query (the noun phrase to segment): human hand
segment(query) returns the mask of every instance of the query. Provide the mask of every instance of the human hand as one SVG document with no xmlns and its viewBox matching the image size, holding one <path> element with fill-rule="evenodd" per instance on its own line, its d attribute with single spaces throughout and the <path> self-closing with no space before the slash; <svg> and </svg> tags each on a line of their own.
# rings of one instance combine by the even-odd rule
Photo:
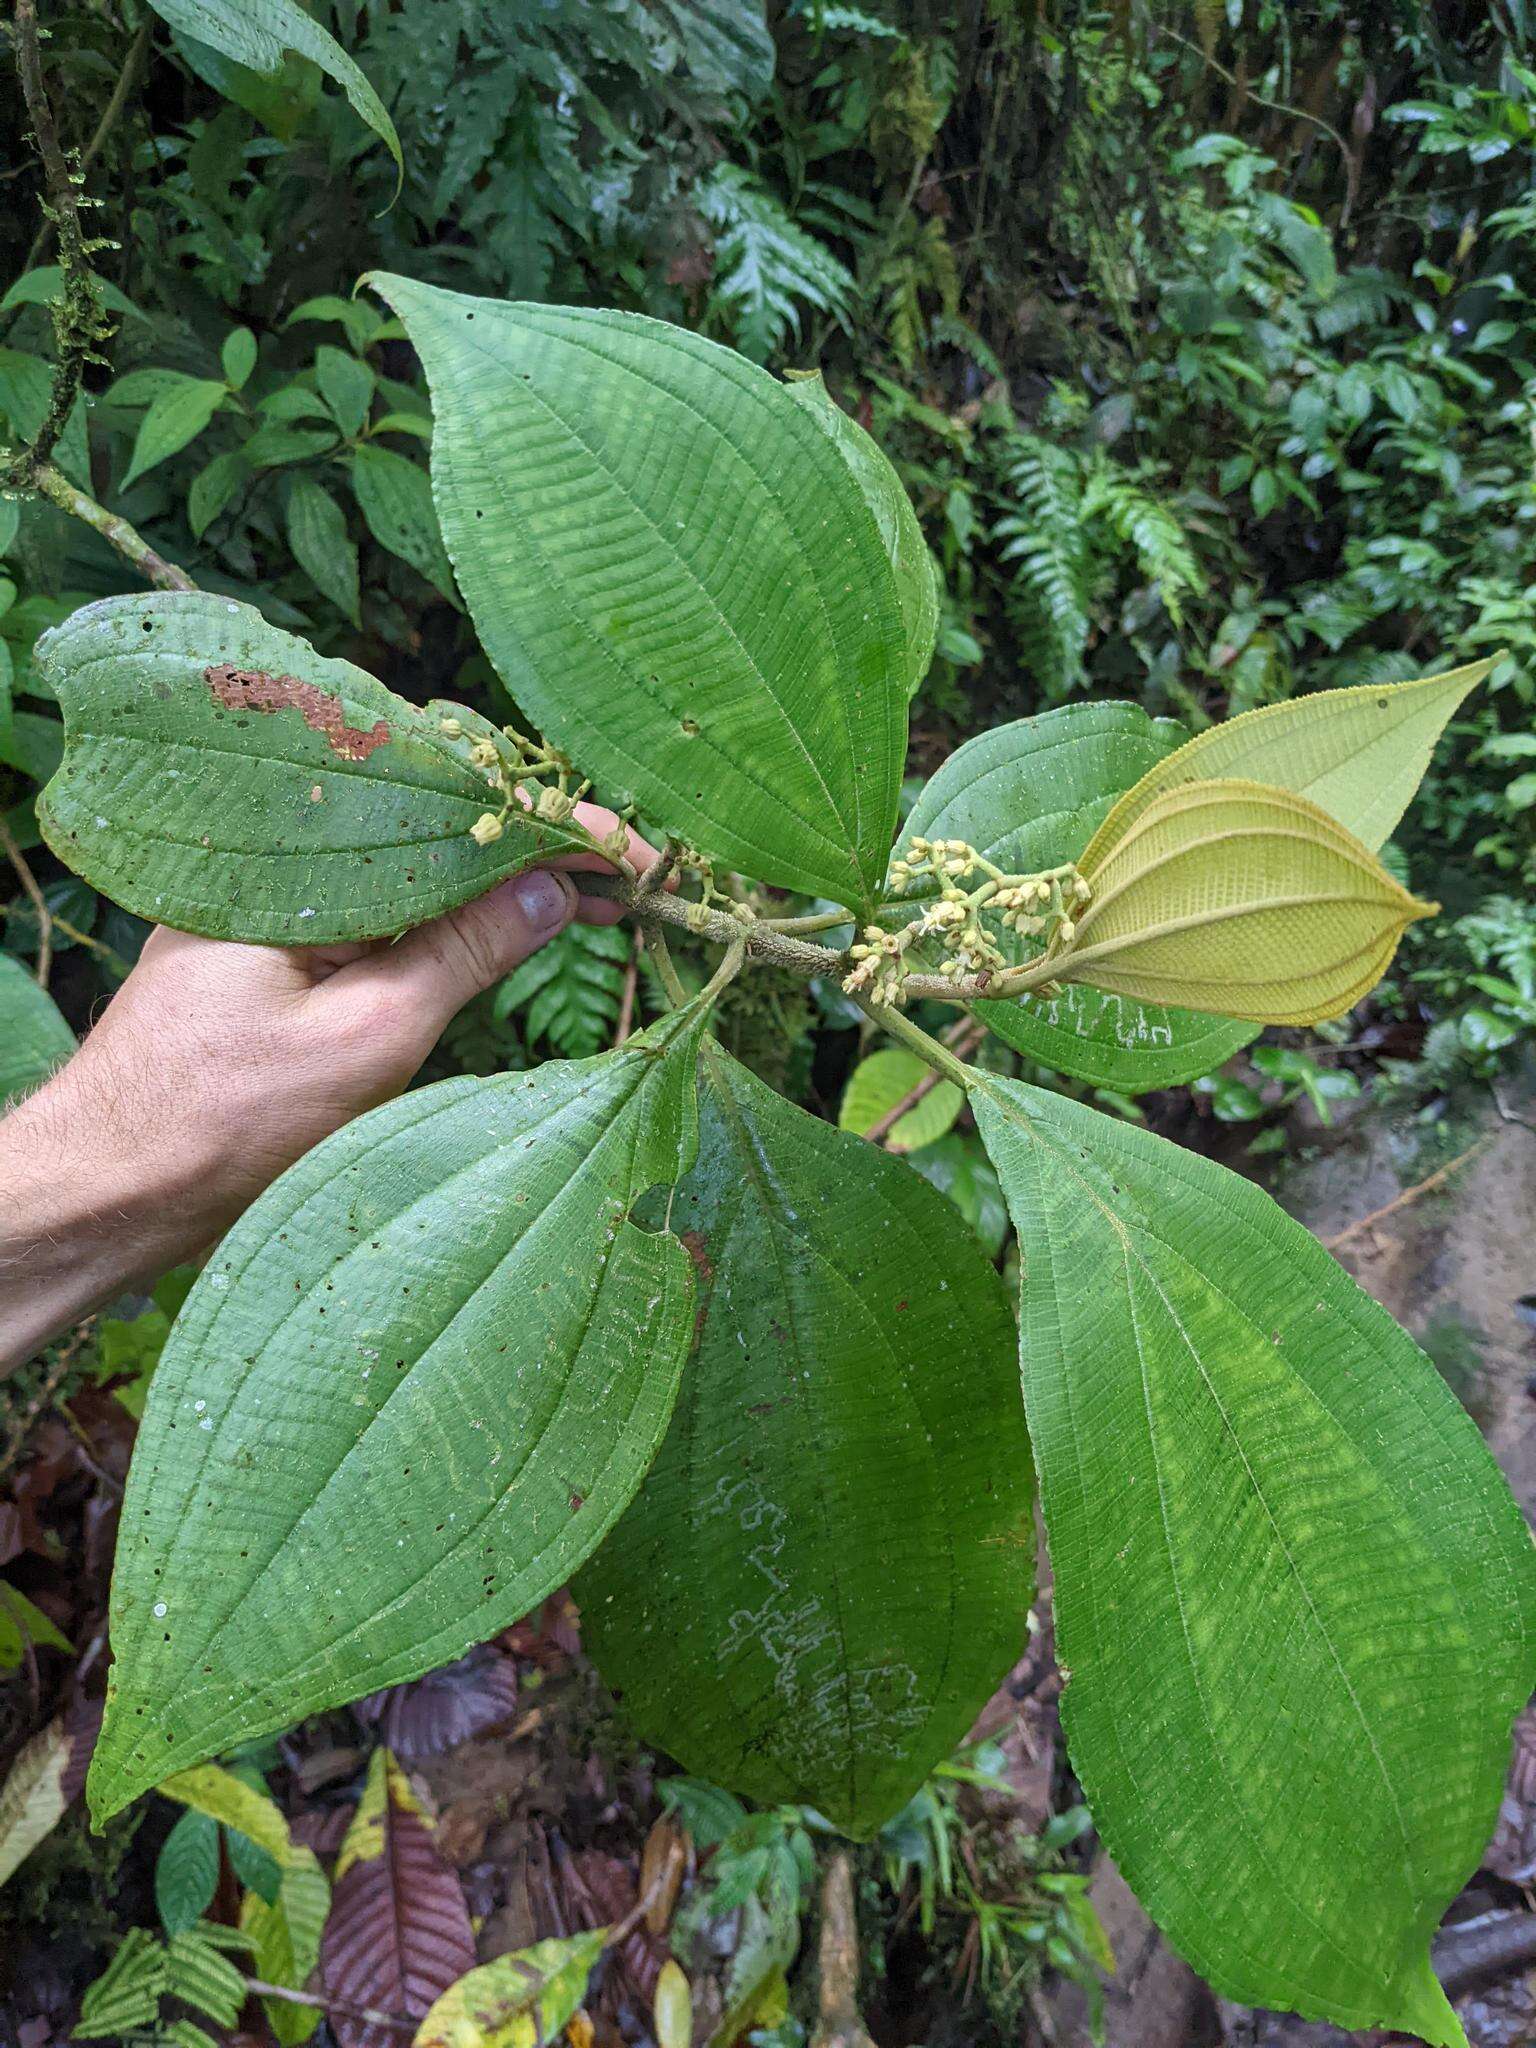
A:
<svg viewBox="0 0 1536 2048">
<path fill-rule="evenodd" d="M 611 863 L 596 853 L 566 855 L 390 942 L 307 948 L 266 947 L 211 940 L 159 927 L 150 935 L 137 964 L 69 1064 L 0 1122 L 0 1373 L 30 1357 L 48 1338 L 127 1286 L 148 1281 L 214 1241 L 273 1179 L 332 1131 L 405 1088 L 453 1015 L 573 921 L 610 924 L 622 914 L 617 903 L 577 893 L 581 872 L 611 872 Z M 618 824 L 612 812 L 581 803 L 576 818 L 599 838 Z M 658 856 L 632 832 L 628 858 L 642 871 Z"/>
</svg>

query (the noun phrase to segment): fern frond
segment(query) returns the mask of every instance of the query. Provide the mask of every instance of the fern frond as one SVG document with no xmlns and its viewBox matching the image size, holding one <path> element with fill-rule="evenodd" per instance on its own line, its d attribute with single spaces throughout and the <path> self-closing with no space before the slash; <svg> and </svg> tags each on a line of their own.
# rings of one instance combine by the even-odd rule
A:
<svg viewBox="0 0 1536 2048">
<path fill-rule="evenodd" d="M 527 1043 L 541 1043 L 565 1058 L 590 1057 L 612 1042 L 621 1007 L 633 936 L 622 926 L 599 927 L 573 924 L 519 967 L 498 989 L 494 1008 L 498 1022 L 517 1015 Z"/>
<path fill-rule="evenodd" d="M 1004 372 L 996 353 L 977 331 L 961 318 L 942 310 L 928 324 L 928 346 L 948 345 L 970 357 L 977 367 L 994 379 L 1003 380 Z"/>
<path fill-rule="evenodd" d="M 960 288 L 957 263 L 940 219 L 935 216 L 920 224 L 911 214 L 904 221 L 896 242 L 885 252 L 875 281 L 891 348 L 902 368 L 912 368 L 922 350 L 927 335 L 923 298 L 938 298 L 941 317 L 956 318 Z"/>
<path fill-rule="evenodd" d="M 1048 701 L 1059 701 L 1083 685 L 1083 658 L 1091 623 L 1089 608 L 1089 561 L 1082 507 L 1083 474 L 1077 456 L 1034 435 L 1021 432 L 1009 439 L 1004 478 L 1015 508 L 993 524 L 993 537 L 1002 543 L 1000 558 L 1013 567 L 1006 601 L 1035 680 Z"/>
<path fill-rule="evenodd" d="M 1101 462 L 1092 471 L 1082 500 L 1081 515 L 1086 526 L 1101 519 L 1122 544 L 1133 551 L 1142 577 L 1155 586 L 1174 624 L 1182 624 L 1181 598 L 1204 591 L 1206 579 L 1173 506 L 1139 482 Z"/>
<path fill-rule="evenodd" d="M 762 362 L 790 336 L 799 337 L 804 310 L 810 308 L 847 328 L 856 294 L 855 280 L 840 259 L 793 221 L 777 199 L 740 164 L 721 163 L 699 188 L 695 202 L 714 233 L 715 273 L 712 300 L 742 351 Z"/>
</svg>

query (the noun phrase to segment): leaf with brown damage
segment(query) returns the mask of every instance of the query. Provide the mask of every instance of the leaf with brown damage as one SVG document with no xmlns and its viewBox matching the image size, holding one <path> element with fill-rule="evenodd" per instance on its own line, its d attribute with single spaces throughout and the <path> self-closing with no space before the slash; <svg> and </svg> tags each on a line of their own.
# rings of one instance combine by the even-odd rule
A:
<svg viewBox="0 0 1536 2048">
<path fill-rule="evenodd" d="M 292 675 L 277 676 L 224 663 L 211 665 L 203 672 L 215 700 L 228 709 L 274 713 L 296 709 L 310 730 L 323 735 L 332 751 L 342 760 L 363 761 L 391 739 L 390 726 L 380 718 L 367 730 L 347 725 L 342 699 Z"/>
<path fill-rule="evenodd" d="M 198 592 L 114 597 L 84 608 L 39 642 L 39 660 L 62 705 L 66 737 L 63 763 L 39 801 L 39 821 L 52 850 L 102 892 L 143 918 L 215 937 L 270 943 L 323 943 L 388 936 L 456 907 L 534 863 L 591 843 L 574 829 L 518 812 L 488 847 L 470 836 L 477 818 L 501 805 L 500 793 L 463 744 L 442 732 L 441 707 L 417 708 L 345 660 L 326 659 L 246 606 Z"/>
</svg>

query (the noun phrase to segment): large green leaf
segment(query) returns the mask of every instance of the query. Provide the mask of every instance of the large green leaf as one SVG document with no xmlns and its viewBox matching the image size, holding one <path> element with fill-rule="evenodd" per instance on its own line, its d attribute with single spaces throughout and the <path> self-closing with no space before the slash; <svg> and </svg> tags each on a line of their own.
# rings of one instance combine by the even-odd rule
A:
<svg viewBox="0 0 1536 2048">
<path fill-rule="evenodd" d="M 324 27 L 296 0 L 151 0 L 155 10 L 178 34 L 190 37 L 266 78 L 282 72 L 285 53 L 292 51 L 312 61 L 342 88 L 356 113 L 388 147 L 399 172 L 404 172 L 401 148 L 392 120 L 366 76 Z"/>
<path fill-rule="evenodd" d="M 830 428 L 796 392 L 731 352 L 685 331 L 636 315 L 474 299 L 392 275 L 371 280 L 402 318 L 426 368 L 435 408 L 431 472 L 444 539 L 484 645 L 524 712 L 606 786 L 715 856 L 768 881 L 862 907 L 881 880 L 894 826 L 905 742 L 905 709 L 924 603 L 907 586 L 932 572 L 890 504 L 872 502 L 870 472 L 885 465 L 874 445 Z"/>
<path fill-rule="evenodd" d="M 1200 734 L 1156 766 L 1112 808 L 1096 836 L 1088 857 L 1098 862 L 1157 797 L 1188 781 L 1236 778 L 1278 786 L 1302 794 L 1341 823 L 1371 851 L 1379 850 L 1403 815 L 1426 770 L 1435 745 L 1454 711 L 1500 658 L 1496 657 L 1420 680 L 1320 692 L 1249 712 Z"/>
<path fill-rule="evenodd" d="M 944 762 L 922 791 L 906 826 L 909 834 L 963 839 L 1010 872 L 1033 872 L 1079 857 L 1118 797 L 1184 741 L 1184 729 L 1172 720 L 1152 719 L 1136 705 L 1074 704 L 995 729 L 969 740 Z M 976 1014 L 1004 1042 L 1062 1072 L 1129 1093 L 1174 1085 L 1215 1069 L 1254 1036 L 1253 1026 L 1187 1010 L 1163 1007 L 1071 984 L 1057 998 L 977 1003 Z M 1034 950 L 1029 943 L 1007 933 L 1005 941 L 1022 961 Z"/>
<path fill-rule="evenodd" d="M 626 1220 L 637 1196 L 686 1169 L 696 1144 L 693 1061 L 698 1019 L 678 1016 L 613 1055 L 489 1079 L 448 1080 L 365 1115 L 307 1155 L 255 1204 L 217 1251 L 183 1308 L 152 1383 L 127 1490 L 111 1604 L 112 1683 L 89 1789 L 99 1819 L 181 1766 L 454 1658 L 539 1602 L 582 1562 L 631 1497 L 667 1425 L 691 1328 L 691 1264 L 677 1239 Z"/>
<path fill-rule="evenodd" d="M 1307 1233 L 1252 1184 L 1138 1129 L 1017 1081 L 977 1074 L 971 1098 L 1019 1232 L 1024 1274 L 1020 1356 L 1052 1560 L 1065 1724 L 1074 1765 L 1115 1859 L 1170 1938 L 1219 1990 L 1248 2004 L 1287 2007 L 1352 2028 L 1398 2027 L 1447 2048 L 1463 2036 L 1429 1968 L 1427 1938 L 1477 1861 L 1497 1814 L 1512 1718 L 1536 1677 L 1536 1557 L 1520 1513 L 1468 1417 L 1420 1350 Z"/>
<path fill-rule="evenodd" d="M 726 1054 L 704 1054 L 700 1157 L 671 1210 L 702 1277 L 699 1333 L 670 1433 L 638 1497 L 577 1584 L 589 1645 L 641 1731 L 693 1770 L 762 1801 L 807 1801 L 852 1835 L 866 1836 L 900 1807 L 961 1738 L 1022 1645 L 1033 1572 L 1032 1478 L 1006 1293 L 954 1208 L 905 1166 L 784 1101 Z"/>
<path fill-rule="evenodd" d="M 0 951 L 0 1108 L 34 1086 L 71 1055 L 75 1048 L 74 1034 L 51 998 L 15 956 Z"/>
<path fill-rule="evenodd" d="M 547 856 L 590 842 L 519 813 L 500 839 L 482 848 L 469 835 L 477 818 L 500 802 L 460 742 L 442 735 L 437 707 L 425 714 L 346 661 L 324 658 L 247 607 L 208 593 L 112 597 L 84 608 L 39 641 L 39 659 L 65 713 L 64 763 L 39 800 L 39 821 L 51 848 L 102 892 L 144 918 L 211 936 L 263 942 L 311 944 L 392 934 L 462 903 Z"/>
<path fill-rule="evenodd" d="M 906 689 L 909 697 L 917 691 L 930 665 L 940 620 L 937 578 L 922 530 L 899 476 L 872 438 L 833 401 L 819 373 L 796 376 L 789 385 L 792 396 L 833 442 L 863 496 L 897 572 L 897 593 L 902 612 L 906 659 Z"/>
</svg>

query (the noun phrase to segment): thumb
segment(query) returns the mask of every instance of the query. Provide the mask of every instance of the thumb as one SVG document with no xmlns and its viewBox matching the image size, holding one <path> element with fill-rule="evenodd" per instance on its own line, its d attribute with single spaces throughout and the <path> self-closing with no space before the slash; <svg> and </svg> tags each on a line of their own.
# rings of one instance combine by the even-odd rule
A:
<svg viewBox="0 0 1536 2048">
<path fill-rule="evenodd" d="M 336 977 L 357 984 L 354 993 L 387 995 L 435 1033 L 472 997 L 490 987 L 564 929 L 576 914 L 576 887 L 566 875 L 535 867 L 448 914 L 415 928 L 394 945 L 375 952 Z"/>
</svg>

